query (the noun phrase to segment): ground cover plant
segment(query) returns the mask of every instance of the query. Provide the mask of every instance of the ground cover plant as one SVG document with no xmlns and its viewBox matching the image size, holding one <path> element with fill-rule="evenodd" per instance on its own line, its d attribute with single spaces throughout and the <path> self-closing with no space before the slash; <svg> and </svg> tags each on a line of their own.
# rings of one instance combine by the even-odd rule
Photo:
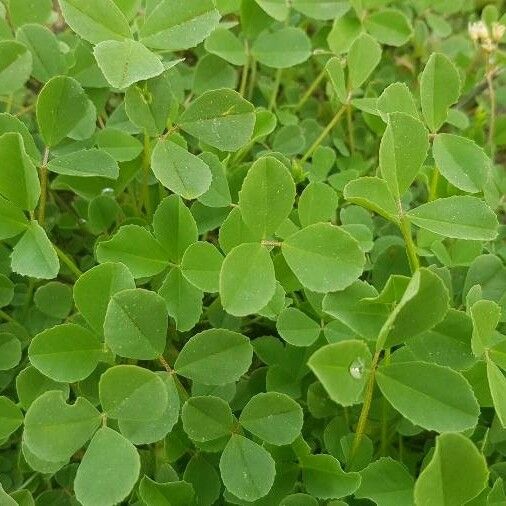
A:
<svg viewBox="0 0 506 506">
<path fill-rule="evenodd" d="M 275 505 L 485 506 L 506 504 L 506 292 L 505 197 L 506 93 L 503 2 L 451 0 L 3 0 L 0 10 L 0 505 L 44 506 L 133 504 L 150 506 Z"/>
</svg>

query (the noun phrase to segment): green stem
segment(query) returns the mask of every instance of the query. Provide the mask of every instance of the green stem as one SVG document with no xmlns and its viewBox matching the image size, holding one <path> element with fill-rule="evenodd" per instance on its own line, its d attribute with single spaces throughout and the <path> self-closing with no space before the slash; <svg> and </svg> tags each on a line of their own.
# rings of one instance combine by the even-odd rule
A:
<svg viewBox="0 0 506 506">
<path fill-rule="evenodd" d="M 40 185 L 41 189 L 40 196 L 38 214 L 38 220 L 40 225 L 43 226 L 45 221 L 45 213 L 47 197 L 48 185 L 48 174 L 47 165 L 49 157 L 49 149 L 47 146 L 44 151 L 43 160 L 39 170 L 40 176 Z"/>
<path fill-rule="evenodd" d="M 282 246 L 282 242 L 276 241 L 267 240 L 263 240 L 262 239 L 261 244 L 265 246 L 280 247 Z"/>
<path fill-rule="evenodd" d="M 239 91 L 242 96 L 245 97 L 247 87 L 249 71 L 251 62 L 251 59 L 249 55 L 248 43 L 245 40 L 245 50 L 247 57 L 245 65 L 243 67 L 241 78 L 240 90 Z"/>
<path fill-rule="evenodd" d="M 158 358 L 158 360 L 163 367 L 167 373 L 171 374 L 173 378 L 176 385 L 185 399 L 188 399 L 190 396 L 188 392 L 177 376 L 174 371 L 166 360 L 161 354 Z"/>
<path fill-rule="evenodd" d="M 39 477 L 39 473 L 37 472 L 33 474 L 22 483 L 16 490 L 17 491 L 25 489 L 25 488 L 37 478 Z"/>
<path fill-rule="evenodd" d="M 25 300 L 22 311 L 23 319 L 25 321 L 28 316 L 28 315 L 30 307 L 33 297 L 35 286 L 35 281 L 33 278 L 29 278 L 28 285 L 28 287 Z"/>
<path fill-rule="evenodd" d="M 151 201 L 150 197 L 149 186 L 149 173 L 151 165 L 151 148 L 150 139 L 146 131 L 144 133 L 144 141 L 143 164 L 143 198 L 145 210 L 148 217 L 151 217 L 152 213 Z"/>
<path fill-rule="evenodd" d="M 488 141 L 490 149 L 491 157 L 493 164 L 495 161 L 495 153 L 496 149 L 495 144 L 496 117 L 497 113 L 497 100 L 493 82 L 494 72 L 494 68 L 491 62 L 491 55 L 488 53 L 487 58 L 486 79 L 489 92 L 490 104 L 490 121 L 489 126 Z"/>
<path fill-rule="evenodd" d="M 311 146 L 304 155 L 301 160 L 301 164 L 302 163 L 306 162 L 311 156 L 316 149 L 333 129 L 336 126 L 345 110 L 346 110 L 346 105 L 343 105 L 339 110 L 334 117 L 320 135 Z"/>
<path fill-rule="evenodd" d="M 430 183 L 428 199 L 429 203 L 430 202 L 437 199 L 437 191 L 439 179 L 439 171 L 437 167 L 434 167 Z"/>
<path fill-rule="evenodd" d="M 412 273 L 416 272 L 420 267 L 418 256 L 416 252 L 416 247 L 412 235 L 411 224 L 406 216 L 401 216 L 400 221 L 400 227 L 406 246 L 407 253 L 410 266 Z"/>
<path fill-rule="evenodd" d="M 358 422 L 349 457 L 348 464 L 351 464 L 353 458 L 360 444 L 364 434 L 372 401 L 375 383 L 376 370 L 380 359 L 381 349 L 375 352 L 371 366 L 370 373 L 366 386 L 364 396 L 364 400 Z"/>
<path fill-rule="evenodd" d="M 325 76 L 326 74 L 326 68 L 324 67 L 323 69 L 314 80 L 310 86 L 295 107 L 295 111 L 299 111 L 307 101 L 313 94 Z"/>
<path fill-rule="evenodd" d="M 54 243 L 53 246 L 58 256 L 64 264 L 68 267 L 71 272 L 75 275 L 76 279 L 80 277 L 83 273 L 77 266 L 73 260 L 64 252 L 57 246 Z"/>
<path fill-rule="evenodd" d="M 293 451 L 297 457 L 300 463 L 302 461 L 311 454 L 311 448 L 303 438 L 302 436 L 299 436 L 291 445 Z"/>
<path fill-rule="evenodd" d="M 353 154 L 355 151 L 355 144 L 354 131 L 352 117 L 352 108 L 351 104 L 348 104 L 347 109 L 347 123 L 349 140 L 349 144 L 350 152 Z"/>
<path fill-rule="evenodd" d="M 388 404 L 387 400 L 383 397 L 382 401 L 381 418 L 381 435 L 380 456 L 387 456 L 387 450 L 389 438 L 388 437 L 388 422 L 387 418 L 388 408 Z M 389 348 L 385 352 L 385 364 L 388 365 L 390 361 L 390 357 L 391 353 Z"/>
<path fill-rule="evenodd" d="M 251 65 L 251 67 L 247 98 L 250 102 L 252 100 L 257 76 L 257 63 L 255 59 L 256 58 L 251 57 L 250 67 Z"/>
<path fill-rule="evenodd" d="M 8 322 L 15 323 L 15 319 L 5 312 L 6 311 L 0 310 L 0 318 L 1 318 Z"/>
<path fill-rule="evenodd" d="M 9 114 L 11 113 L 13 104 L 14 97 L 13 94 L 10 94 L 6 102 L 5 112 Z"/>
<path fill-rule="evenodd" d="M 276 72 L 274 87 L 269 105 L 269 111 L 271 111 L 276 108 L 277 99 L 281 82 L 282 74 L 282 69 L 278 69 Z"/>
</svg>

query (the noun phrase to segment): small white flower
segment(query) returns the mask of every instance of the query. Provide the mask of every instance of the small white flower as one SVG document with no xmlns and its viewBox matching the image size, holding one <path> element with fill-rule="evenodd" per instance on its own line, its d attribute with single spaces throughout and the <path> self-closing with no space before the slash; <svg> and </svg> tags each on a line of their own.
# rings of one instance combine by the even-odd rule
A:
<svg viewBox="0 0 506 506">
<path fill-rule="evenodd" d="M 468 32 L 471 39 L 472 40 L 475 42 L 477 42 L 479 37 L 476 29 L 476 23 L 469 23 L 468 26 Z"/>
<path fill-rule="evenodd" d="M 490 53 L 494 52 L 497 48 L 496 44 L 495 44 L 490 38 L 485 40 L 481 43 L 481 46 L 486 52 Z"/>
<path fill-rule="evenodd" d="M 473 41 L 477 41 L 481 39 L 485 41 L 490 38 L 487 26 L 483 21 L 477 21 L 479 22 L 469 23 L 468 29 L 470 37 Z"/>
<path fill-rule="evenodd" d="M 503 37 L 506 32 L 506 26 L 500 23 L 494 22 L 492 25 L 492 37 L 494 41 L 499 42 Z"/>
</svg>

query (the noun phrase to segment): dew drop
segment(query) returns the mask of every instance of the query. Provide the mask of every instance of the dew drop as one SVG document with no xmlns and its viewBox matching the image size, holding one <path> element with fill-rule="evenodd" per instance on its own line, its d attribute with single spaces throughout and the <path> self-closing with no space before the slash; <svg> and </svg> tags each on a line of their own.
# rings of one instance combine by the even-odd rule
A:
<svg viewBox="0 0 506 506">
<path fill-rule="evenodd" d="M 104 195 L 113 195 L 114 193 L 114 189 L 109 187 L 105 187 L 107 188 L 103 188 L 101 192 L 103 196 Z"/>
<path fill-rule="evenodd" d="M 365 366 L 363 359 L 359 357 L 352 362 L 349 367 L 349 372 L 352 377 L 356 379 L 360 379 L 363 377 Z"/>
</svg>

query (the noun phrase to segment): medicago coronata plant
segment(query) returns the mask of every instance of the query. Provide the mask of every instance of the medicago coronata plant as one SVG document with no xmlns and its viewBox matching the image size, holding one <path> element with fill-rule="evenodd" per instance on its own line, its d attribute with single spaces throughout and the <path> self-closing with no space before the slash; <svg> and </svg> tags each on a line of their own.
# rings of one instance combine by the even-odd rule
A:
<svg viewBox="0 0 506 506">
<path fill-rule="evenodd" d="M 506 136 L 505 21 L 499 1 L 453 0 L 1 0 L 0 15 L 0 506 L 111 506 L 117 504 L 146 506 L 277 505 L 486 506 L 506 504 L 506 301 L 505 154 Z"/>
</svg>

